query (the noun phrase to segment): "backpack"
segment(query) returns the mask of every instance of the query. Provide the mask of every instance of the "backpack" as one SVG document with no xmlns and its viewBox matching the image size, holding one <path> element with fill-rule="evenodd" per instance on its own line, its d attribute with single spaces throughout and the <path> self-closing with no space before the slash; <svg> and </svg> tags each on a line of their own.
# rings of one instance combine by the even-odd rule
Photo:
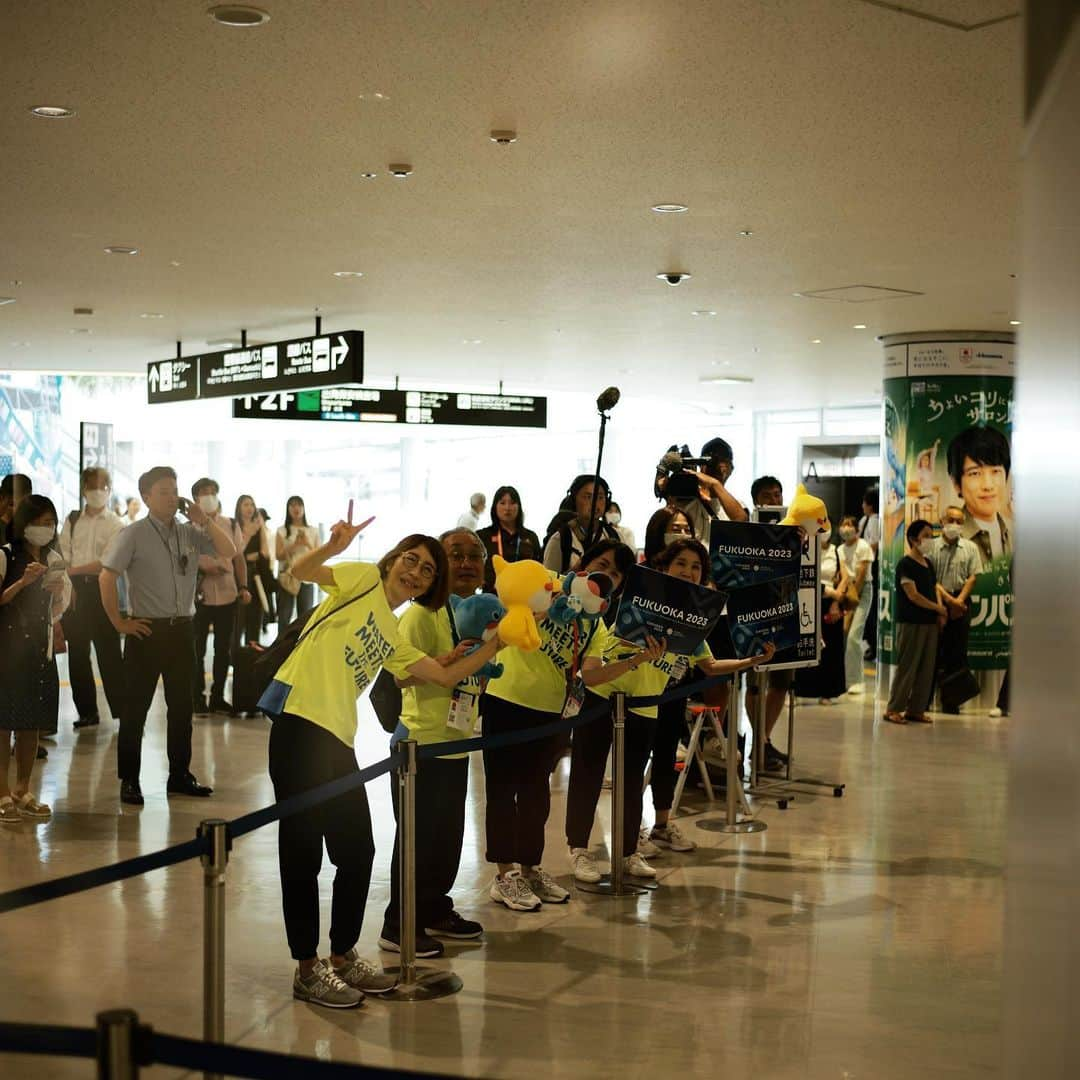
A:
<svg viewBox="0 0 1080 1080">
<path fill-rule="evenodd" d="M 570 570 L 570 561 L 573 554 L 573 537 L 569 523 L 562 523 L 555 532 L 559 536 L 561 557 L 560 573 L 564 575 Z M 605 521 L 601 521 L 599 530 L 594 538 L 593 543 L 607 538 L 622 543 L 622 539 L 615 528 Z"/>
<path fill-rule="evenodd" d="M 262 652 L 252 665 L 254 691 L 257 697 L 261 698 L 283 664 L 299 645 L 304 640 L 329 618 L 373 592 L 380 582 L 323 615 L 309 629 L 307 625 L 317 608 L 309 609 L 290 623 L 285 629 L 280 632 L 274 642 Z"/>
</svg>

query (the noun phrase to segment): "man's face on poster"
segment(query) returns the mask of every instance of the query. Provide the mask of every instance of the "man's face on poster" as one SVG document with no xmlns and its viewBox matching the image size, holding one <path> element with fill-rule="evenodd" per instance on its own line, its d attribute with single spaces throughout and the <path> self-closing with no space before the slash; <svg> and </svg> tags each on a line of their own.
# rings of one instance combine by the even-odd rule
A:
<svg viewBox="0 0 1080 1080">
<path fill-rule="evenodd" d="M 972 516 L 984 520 L 992 520 L 1005 506 L 1007 496 L 1008 476 L 1003 465 L 981 465 L 965 456 L 960 487 L 958 492 Z"/>
</svg>

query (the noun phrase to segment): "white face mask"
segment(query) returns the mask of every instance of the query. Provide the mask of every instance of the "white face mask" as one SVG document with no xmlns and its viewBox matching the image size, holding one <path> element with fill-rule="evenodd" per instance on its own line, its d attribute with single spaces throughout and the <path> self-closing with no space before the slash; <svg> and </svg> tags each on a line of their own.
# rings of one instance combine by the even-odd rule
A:
<svg viewBox="0 0 1080 1080">
<path fill-rule="evenodd" d="M 664 542 L 666 547 L 677 541 L 692 539 L 688 534 L 680 533 L 664 533 Z"/>
<path fill-rule="evenodd" d="M 219 501 L 216 495 L 201 495 L 198 499 L 198 504 L 203 511 L 208 514 L 213 514 L 219 509 Z"/>
<path fill-rule="evenodd" d="M 962 527 L 957 524 L 951 523 L 943 526 L 942 531 L 942 535 L 949 541 L 957 540 L 961 536 Z"/>
<path fill-rule="evenodd" d="M 27 543 L 33 546 L 40 548 L 45 546 L 53 540 L 55 536 L 55 528 L 46 526 L 40 526 L 32 525 L 26 527 L 24 531 L 24 538 Z"/>
<path fill-rule="evenodd" d="M 108 490 L 87 490 L 85 493 L 85 499 L 88 507 L 95 509 L 101 509 L 105 507 L 108 501 Z"/>
<path fill-rule="evenodd" d="M 933 551 L 933 539 L 926 539 L 919 542 L 918 547 L 919 552 L 925 557 L 928 557 Z"/>
<path fill-rule="evenodd" d="M 840 537 L 846 542 L 855 538 L 857 534 L 857 530 L 849 525 L 840 529 L 839 532 Z"/>
<path fill-rule="evenodd" d="M 617 526 L 621 520 L 621 514 L 617 512 L 612 512 L 607 515 L 607 522 L 613 526 Z"/>
</svg>

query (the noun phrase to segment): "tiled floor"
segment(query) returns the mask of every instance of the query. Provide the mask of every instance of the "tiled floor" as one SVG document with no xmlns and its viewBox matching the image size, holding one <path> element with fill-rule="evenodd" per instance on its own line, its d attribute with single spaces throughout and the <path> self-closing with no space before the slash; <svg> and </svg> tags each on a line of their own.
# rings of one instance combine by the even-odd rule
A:
<svg viewBox="0 0 1080 1080">
<path fill-rule="evenodd" d="M 585 894 L 538 914 L 512 914 L 487 900 L 490 871 L 482 859 L 483 779 L 475 760 L 458 908 L 486 925 L 484 944 L 451 946 L 445 960 L 465 981 L 461 994 L 413 1005 L 370 1001 L 362 1010 L 329 1014 L 292 1001 L 291 968 L 280 921 L 275 825 L 238 840 L 228 872 L 227 1038 L 245 1045 L 405 1069 L 474 1076 L 705 1076 L 797 1078 L 991 1077 L 999 1075 L 1006 721 L 975 715 L 939 719 L 932 727 L 875 725 L 871 698 L 832 707 L 799 708 L 800 772 L 843 780 L 847 794 L 800 797 L 784 812 L 770 802 L 757 802 L 768 831 L 738 838 L 697 829 L 695 820 L 720 814 L 693 793 L 684 825 L 702 847 L 694 854 L 657 859 L 661 887 L 639 898 L 614 900 Z M 161 1031 L 200 1034 L 201 870 L 192 863 L 0 917 L 0 1017 L 85 1025 L 103 1008 L 129 1004 Z M 119 807 L 115 778 L 115 733 L 110 725 L 75 735 L 68 719 L 43 771 L 42 795 L 57 811 L 51 824 L 9 828 L 0 833 L 0 890 L 98 865 L 190 838 L 201 816 L 233 817 L 273 801 L 265 769 L 266 720 L 197 720 L 194 770 L 218 789 L 212 801 L 164 799 L 163 710 L 159 697 L 148 730 L 143 781 L 148 803 L 142 811 Z M 376 956 L 392 835 L 388 779 L 369 785 L 377 834 L 376 878 L 360 947 Z M 92 1074 L 86 1061 L 0 1057 L 4 1077 L 84 1077 Z M 556 775 L 546 865 L 569 884 L 562 830 L 566 766 Z M 371 719 L 359 751 L 364 763 L 384 756 L 382 734 Z M 143 1075 L 172 1077 L 177 1071 L 157 1068 Z"/>
</svg>

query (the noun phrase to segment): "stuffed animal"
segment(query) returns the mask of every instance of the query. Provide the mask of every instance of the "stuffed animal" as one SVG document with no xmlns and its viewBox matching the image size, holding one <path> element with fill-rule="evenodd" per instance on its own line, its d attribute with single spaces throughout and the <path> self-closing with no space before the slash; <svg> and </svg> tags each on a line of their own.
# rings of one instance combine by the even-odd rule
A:
<svg viewBox="0 0 1080 1080">
<path fill-rule="evenodd" d="M 798 525 L 809 535 L 820 533 L 831 533 L 832 529 L 825 503 L 819 498 L 808 493 L 805 485 L 799 484 L 794 498 L 789 507 L 787 516 L 779 523 L 783 525 Z"/>
<path fill-rule="evenodd" d="M 555 597 L 548 616 L 552 621 L 566 625 L 575 619 L 581 621 L 594 620 L 602 616 L 608 609 L 614 584 L 606 574 L 596 573 L 569 572 L 561 582 L 561 592 Z"/>
<path fill-rule="evenodd" d="M 492 561 L 495 574 L 496 594 L 507 612 L 499 623 L 498 634 L 505 643 L 529 652 L 540 648 L 540 637 L 536 625 L 536 615 L 543 614 L 550 610 L 556 589 L 556 582 L 551 572 L 536 560 L 522 560 L 509 564 L 500 555 L 494 555 Z"/>
<path fill-rule="evenodd" d="M 451 593 L 450 604 L 459 640 L 474 640 L 478 643 L 470 648 L 465 655 L 473 652 L 496 632 L 499 622 L 507 612 L 495 595 L 480 593 L 464 599 Z M 501 663 L 489 661 L 475 673 L 478 678 L 491 679 L 500 677 L 504 669 Z"/>
</svg>

